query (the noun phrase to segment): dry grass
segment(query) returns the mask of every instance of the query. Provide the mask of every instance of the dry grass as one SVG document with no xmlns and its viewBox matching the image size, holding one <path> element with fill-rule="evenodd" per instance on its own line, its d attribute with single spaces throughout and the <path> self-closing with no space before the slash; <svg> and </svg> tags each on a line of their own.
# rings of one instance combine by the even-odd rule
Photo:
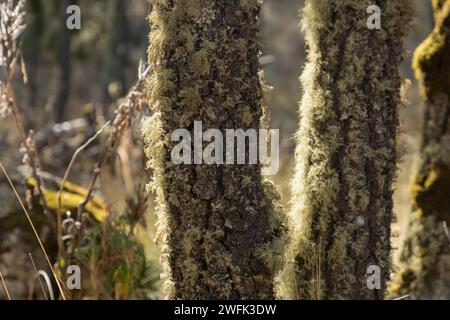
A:
<svg viewBox="0 0 450 320">
<path fill-rule="evenodd" d="M 3 275 L 0 271 L 0 276 L 4 290 L 5 290 L 8 300 L 12 300 L 8 289 L 5 281 L 3 277 Z"/>
<path fill-rule="evenodd" d="M 17 1 L 8 0 L 0 4 L 1 15 L 0 54 L 1 66 L 5 75 L 5 79 L 0 81 L 0 118 L 12 116 L 17 131 L 22 144 L 21 150 L 24 155 L 24 162 L 29 168 L 36 184 L 36 189 L 43 212 L 48 220 L 48 224 L 55 233 L 58 247 L 57 258 L 48 254 L 27 209 L 2 162 L 0 166 L 23 211 L 54 278 L 59 290 L 62 299 L 71 298 L 70 290 L 64 291 L 65 284 L 60 273 L 67 262 L 76 262 L 75 252 L 82 249 L 89 245 L 83 242 L 85 235 L 92 226 L 90 222 L 84 220 L 88 205 L 93 197 L 95 187 L 103 166 L 113 159 L 125 131 L 129 129 L 132 122 L 142 115 L 145 104 L 143 100 L 143 92 L 145 79 L 150 69 L 142 62 L 139 67 L 137 83 L 130 91 L 118 108 L 105 142 L 102 146 L 99 158 L 95 163 L 87 189 L 83 191 L 83 201 L 78 205 L 76 219 L 69 217 L 62 222 L 62 195 L 72 169 L 78 160 L 78 156 L 96 140 L 111 123 L 107 122 L 99 130 L 75 151 L 65 172 L 57 191 L 56 221 L 51 211 L 55 207 L 49 207 L 46 196 L 49 192 L 42 177 L 41 167 L 33 131 L 26 132 L 13 84 L 13 80 L 18 80 L 21 71 L 23 83 L 27 84 L 27 77 L 26 66 L 20 50 L 19 39 L 26 27 L 25 22 L 24 0 Z M 138 199 L 127 201 L 130 221 L 129 230 L 119 237 L 119 241 L 127 241 L 135 246 L 135 251 L 124 250 L 115 252 L 114 244 L 110 243 L 110 235 L 115 233 L 119 224 L 112 215 L 105 221 L 100 222 L 102 230 L 100 240 L 103 253 L 97 262 L 102 265 L 93 266 L 91 278 L 99 281 L 115 268 L 119 261 L 123 258 L 120 254 L 126 254 L 129 268 L 136 258 L 135 254 L 139 251 L 139 244 L 133 241 L 137 237 L 134 233 L 136 224 L 141 220 L 147 208 L 147 197 L 141 197 L 142 193 L 138 192 Z M 42 270 L 38 270 L 30 253 L 31 262 L 35 273 L 33 282 L 38 279 L 45 298 L 49 299 L 41 279 L 45 280 L 50 295 L 50 299 L 54 299 L 48 275 Z M 71 225 L 66 231 L 70 234 L 63 235 L 63 227 Z M 118 259 L 108 256 L 113 253 L 117 255 Z M 56 265 L 54 268 L 51 259 L 56 259 Z M 32 200 L 27 197 L 30 206 Z M 121 297 L 120 291 L 115 297 Z M 106 292 L 102 297 L 109 297 Z M 68 238 L 67 249 L 65 242 Z"/>
<path fill-rule="evenodd" d="M 41 240 L 39 236 L 31 218 L 15 187 L 11 180 L 11 179 L 3 165 L 0 159 L 0 168 L 3 172 L 9 183 L 28 221 L 30 226 L 32 229 L 41 250 L 44 256 L 56 282 L 62 298 L 63 300 L 67 300 L 62 288 L 60 281 L 55 272 L 52 264 Z"/>
<path fill-rule="evenodd" d="M 38 274 L 38 271 L 35 262 L 31 253 L 29 253 L 29 255 L 30 261 L 36 274 Z M 40 286 L 44 296 L 47 301 L 49 299 L 45 290 L 42 282 L 40 277 L 38 278 L 39 284 Z M 30 297 L 34 290 L 30 290 L 31 294 L 30 293 Z M 51 290 L 49 286 L 49 291 Z"/>
<path fill-rule="evenodd" d="M 57 199 L 57 208 L 56 212 L 57 218 L 57 230 L 58 252 L 58 260 L 63 257 L 64 253 L 64 247 L 62 231 L 62 214 L 61 212 L 62 200 L 61 200 L 64 187 L 75 162 L 79 154 L 83 151 L 92 143 L 97 139 L 107 126 L 111 123 L 109 121 L 89 139 L 81 146 L 76 150 L 66 170 L 58 192 Z"/>
</svg>

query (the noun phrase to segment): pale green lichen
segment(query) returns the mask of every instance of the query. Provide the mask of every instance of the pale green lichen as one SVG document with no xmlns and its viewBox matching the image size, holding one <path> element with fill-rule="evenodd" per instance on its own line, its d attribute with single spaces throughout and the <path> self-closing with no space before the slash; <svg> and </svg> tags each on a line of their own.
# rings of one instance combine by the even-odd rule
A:
<svg viewBox="0 0 450 320">
<path fill-rule="evenodd" d="M 408 295 L 413 299 L 450 299 L 450 242 L 444 226 L 450 224 L 450 123 L 450 0 L 433 0 L 434 15 L 436 22 L 435 28 L 429 36 L 415 51 L 413 65 L 417 78 L 421 83 L 421 90 L 425 100 L 424 117 L 422 133 L 422 145 L 417 160 L 418 168 L 411 189 L 411 196 L 414 201 L 405 239 L 399 261 L 400 270 L 393 281 L 390 294 L 394 297 Z"/>
<path fill-rule="evenodd" d="M 184 0 L 176 1 L 152 0 L 149 60 L 152 70 L 147 87 L 148 103 L 156 113 L 146 123 L 143 129 L 149 168 L 153 170 L 153 179 L 150 185 L 156 193 L 158 221 L 158 240 L 162 247 L 162 259 L 167 297 L 179 299 L 270 299 L 274 297 L 274 279 L 282 264 L 286 235 L 284 218 L 277 194 L 272 186 L 261 178 L 259 165 L 175 165 L 171 162 L 170 153 L 175 144 L 170 138 L 174 129 L 186 128 L 192 134 L 194 121 L 202 121 L 203 129 L 216 128 L 225 133 L 225 129 L 237 129 L 260 128 L 263 115 L 262 94 L 258 71 L 258 52 L 257 39 L 260 4 L 257 0 L 225 2 L 217 0 Z"/>
<path fill-rule="evenodd" d="M 210 72 L 210 68 L 207 51 L 205 49 L 201 49 L 193 54 L 191 58 L 191 61 L 189 65 L 190 67 L 190 71 L 199 77 L 206 76 L 208 76 Z"/>
<path fill-rule="evenodd" d="M 408 1 L 377 1 L 383 12 L 382 30 L 370 30 L 366 27 L 368 2 L 357 0 L 342 1 L 332 0 L 309 0 L 303 12 L 303 26 L 309 50 L 308 61 L 301 79 L 304 93 L 300 106 L 300 127 L 297 133 L 296 171 L 292 184 L 293 196 L 291 212 L 295 239 L 288 253 L 289 260 L 279 282 L 279 296 L 296 299 L 379 299 L 383 297 L 390 270 L 390 227 L 392 216 L 392 184 L 395 174 L 397 129 L 400 80 L 398 67 L 402 59 L 402 42 L 408 28 L 410 17 L 410 5 Z M 382 272 L 382 290 L 368 290 L 366 269 L 371 265 L 378 265 Z"/>
</svg>

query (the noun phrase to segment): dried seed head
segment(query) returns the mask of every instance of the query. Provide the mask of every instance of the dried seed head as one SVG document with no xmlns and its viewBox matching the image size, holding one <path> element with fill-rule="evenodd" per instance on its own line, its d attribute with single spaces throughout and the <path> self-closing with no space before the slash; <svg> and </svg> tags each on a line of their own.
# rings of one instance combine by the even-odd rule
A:
<svg viewBox="0 0 450 320">
<path fill-rule="evenodd" d="M 133 120 L 139 117 L 137 116 L 142 115 L 145 104 L 144 99 L 145 101 L 144 88 L 146 78 L 150 70 L 150 67 L 146 65 L 142 60 L 139 65 L 138 74 L 138 80 L 134 87 L 130 90 L 128 94 L 123 100 L 116 111 L 116 116 L 113 122 L 112 129 L 110 136 L 110 141 L 118 141 L 123 132 L 129 128 Z"/>
<path fill-rule="evenodd" d="M 17 41 L 26 27 L 25 22 L 25 12 L 24 10 L 25 0 L 19 0 L 15 6 L 14 4 L 15 0 L 8 0 L 0 4 L 0 63 L 8 75 L 10 74 L 14 65 L 17 60 L 17 56 L 18 50 Z"/>
<path fill-rule="evenodd" d="M 10 109 L 10 100 L 7 95 L 5 86 L 1 81 L 0 83 L 0 119 L 1 119 L 9 115 L 11 110 Z"/>
</svg>

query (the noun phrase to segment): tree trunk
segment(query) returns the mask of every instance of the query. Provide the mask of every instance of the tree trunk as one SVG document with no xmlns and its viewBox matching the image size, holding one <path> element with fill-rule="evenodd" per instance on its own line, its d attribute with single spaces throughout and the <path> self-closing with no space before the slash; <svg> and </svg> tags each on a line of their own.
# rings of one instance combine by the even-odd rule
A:
<svg viewBox="0 0 450 320">
<path fill-rule="evenodd" d="M 282 279 L 281 295 L 296 299 L 383 299 L 390 268 L 390 232 L 392 216 L 392 182 L 395 176 L 396 160 L 396 142 L 398 127 L 398 111 L 400 79 L 398 69 L 402 56 L 402 43 L 410 18 L 408 1 L 375 1 L 381 9 L 381 30 L 372 30 L 367 27 L 368 1 L 309 0 L 303 12 L 303 25 L 309 50 L 308 62 L 301 79 L 305 94 L 300 105 L 300 128 L 297 133 L 296 172 L 293 181 L 293 194 L 292 215 L 296 225 L 294 244 L 290 253 L 293 263 L 288 263 Z M 368 278 L 373 273 L 366 273 L 371 265 L 380 271 L 380 289 L 371 290 L 367 284 Z"/>
<path fill-rule="evenodd" d="M 427 39 L 417 49 L 414 56 L 414 67 L 417 79 L 421 82 L 421 88 L 425 101 L 421 148 L 418 157 L 418 167 L 411 190 L 414 202 L 405 241 L 400 260 L 403 265 L 402 269 L 392 287 L 393 295 L 402 295 L 411 294 L 412 299 L 450 299 L 450 240 L 446 226 L 450 226 L 450 47 L 450 0 L 433 0 L 433 6 L 436 24 L 434 29 Z"/>
<path fill-rule="evenodd" d="M 25 58 L 27 65 L 27 73 L 29 81 L 30 92 L 30 96 L 28 105 L 32 108 L 36 108 L 39 104 L 38 95 L 39 97 L 38 84 L 38 77 L 41 64 L 42 48 L 41 40 L 44 33 L 46 17 L 43 4 L 41 0 L 28 2 L 32 16 L 29 32 L 26 36 L 24 43 L 24 48 L 24 52 L 31 52 Z M 29 43 L 31 48 L 25 47 L 25 45 Z"/>
<path fill-rule="evenodd" d="M 102 85 L 104 109 L 105 114 L 108 114 L 108 106 L 113 100 L 129 91 L 127 80 L 126 72 L 128 65 L 129 52 L 131 48 L 130 44 L 130 37 L 129 26 L 126 7 L 126 0 L 115 0 L 111 2 L 109 9 L 109 13 L 111 23 L 109 26 L 108 43 L 108 47 L 102 72 Z M 114 82 L 120 84 L 120 88 L 119 92 L 113 93 L 117 96 L 111 96 L 111 92 L 109 92 L 109 85 Z"/>
<path fill-rule="evenodd" d="M 235 1 L 223 0 L 180 0 L 176 1 L 152 0 L 151 25 L 149 59 L 153 72 L 149 80 L 148 101 L 156 113 L 146 124 L 144 131 L 150 165 L 154 173 L 152 186 L 156 189 L 159 220 L 159 238 L 162 242 L 163 260 L 169 299 L 274 299 L 274 278 L 280 266 L 283 253 L 284 224 L 277 194 L 272 185 L 262 179 L 260 165 L 174 165 L 171 160 L 171 152 L 176 143 L 171 141 L 171 134 L 175 129 L 186 128 L 193 135 L 194 121 L 202 121 L 203 129 L 217 128 L 224 134 L 226 129 L 260 129 L 263 114 L 262 93 L 258 72 L 258 51 L 257 40 L 260 5 L 258 0 Z"/>
<path fill-rule="evenodd" d="M 70 40 L 70 30 L 67 28 L 66 23 L 67 16 L 66 9 L 70 6 L 71 2 L 70 0 L 61 0 L 59 9 L 60 19 L 60 40 L 59 38 L 60 45 L 59 52 L 60 80 L 57 98 L 55 106 L 56 120 L 58 123 L 63 121 L 66 114 L 66 105 L 68 101 L 69 97 L 71 73 L 71 63 Z"/>
</svg>

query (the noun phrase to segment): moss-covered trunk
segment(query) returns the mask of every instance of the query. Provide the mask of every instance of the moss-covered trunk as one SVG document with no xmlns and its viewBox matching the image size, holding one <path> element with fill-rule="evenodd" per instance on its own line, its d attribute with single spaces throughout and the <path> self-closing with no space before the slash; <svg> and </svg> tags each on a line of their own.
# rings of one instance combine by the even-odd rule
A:
<svg viewBox="0 0 450 320">
<path fill-rule="evenodd" d="M 214 127 L 225 134 L 225 129 L 237 129 L 260 128 L 263 114 L 262 93 L 258 72 L 258 20 L 260 5 L 258 0 L 179 0 L 175 1 L 151 0 L 152 5 L 149 61 L 153 70 L 149 81 L 148 100 L 155 113 L 147 122 L 144 130 L 150 166 L 153 170 L 154 176 L 151 185 L 156 189 L 159 238 L 162 244 L 162 253 L 169 298 L 192 299 L 232 298 L 239 299 L 261 298 L 269 299 L 274 297 L 274 279 L 282 254 L 282 224 L 281 212 L 273 186 L 261 178 L 259 165 L 175 165 L 171 160 L 171 151 L 178 142 L 171 142 L 171 134 L 176 129 L 185 128 L 194 136 L 194 121 L 202 121 L 203 131 Z"/>
<path fill-rule="evenodd" d="M 303 12 L 303 25 L 309 50 L 308 62 L 301 78 L 304 90 L 304 95 L 300 105 L 300 128 L 297 134 L 296 171 L 293 181 L 293 202 L 292 215 L 296 225 L 294 246 L 291 253 L 295 262 L 290 264 L 284 275 L 281 295 L 301 299 L 379 299 L 383 297 L 390 270 L 390 229 L 392 217 L 392 182 L 395 176 L 396 160 L 396 142 L 398 127 L 398 111 L 400 79 L 398 69 L 402 56 L 402 42 L 410 18 L 408 1 L 400 0 L 375 1 L 381 9 L 381 30 L 370 30 L 367 25 L 369 1 L 309 0 Z M 369 266 L 380 267 L 380 290 L 370 290 L 367 284 Z"/>
<path fill-rule="evenodd" d="M 401 256 L 402 269 L 392 287 L 393 295 L 402 295 L 411 294 L 412 299 L 450 299 L 450 238 L 446 230 L 446 225 L 450 227 L 450 0 L 434 0 L 433 5 L 436 23 L 435 28 L 429 36 L 417 49 L 414 56 L 414 68 L 416 72 L 416 76 L 421 83 L 423 95 L 425 99 L 423 128 L 421 149 L 418 158 L 418 167 L 411 190 L 414 203 Z"/>
</svg>

